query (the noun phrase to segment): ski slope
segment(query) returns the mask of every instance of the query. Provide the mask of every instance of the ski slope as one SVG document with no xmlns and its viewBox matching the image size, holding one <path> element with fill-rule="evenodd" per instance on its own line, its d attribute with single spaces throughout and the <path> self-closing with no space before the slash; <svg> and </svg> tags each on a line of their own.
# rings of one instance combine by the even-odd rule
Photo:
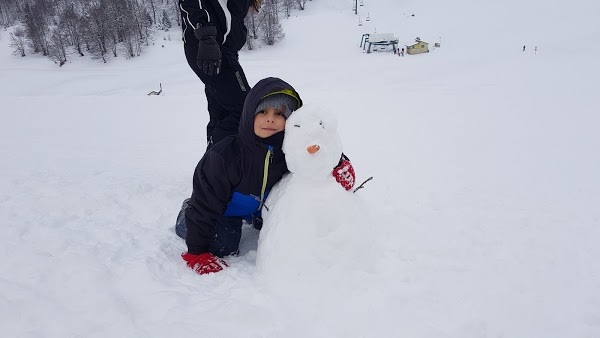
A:
<svg viewBox="0 0 600 338">
<path fill-rule="evenodd" d="M 600 179 L 598 86 L 600 46 L 595 44 L 600 28 L 595 17 L 600 5 L 590 0 L 570 2 L 508 1 L 486 4 L 474 0 L 446 1 L 365 0 L 356 16 L 349 0 L 314 0 L 282 22 L 287 38 L 277 45 L 240 53 L 240 59 L 251 85 L 266 76 L 278 76 L 295 86 L 304 101 L 336 114 L 345 153 L 352 159 L 359 181 L 374 177 L 360 193 L 372 218 L 365 226 L 364 238 L 379 243 L 377 247 L 356 247 L 348 256 L 367 252 L 376 256 L 370 273 L 325 274 L 310 285 L 290 285 L 288 289 L 271 290 L 256 268 L 258 232 L 245 227 L 239 257 L 228 258 L 228 270 L 200 277 L 187 268 L 179 256 L 187 247 L 174 233 L 175 219 L 183 199 L 190 195 L 193 169 L 205 150 L 206 103 L 202 84 L 186 64 L 177 28 L 157 37 L 155 44 L 136 60 L 114 59 L 106 64 L 75 56 L 61 68 L 39 55 L 29 55 L 24 59 L 10 54 L 8 30 L 0 31 L 0 331 L 3 337 L 438 337 L 466 338 L 497 337 L 600 337 L 600 247 Z M 441 47 L 423 55 L 400 57 L 389 52 L 364 53 L 359 46 L 362 33 L 393 33 L 406 45 L 418 37 L 432 44 L 441 41 Z M 164 96 L 146 96 L 162 82 Z M 302 246 L 309 252 L 315 242 Z"/>
</svg>

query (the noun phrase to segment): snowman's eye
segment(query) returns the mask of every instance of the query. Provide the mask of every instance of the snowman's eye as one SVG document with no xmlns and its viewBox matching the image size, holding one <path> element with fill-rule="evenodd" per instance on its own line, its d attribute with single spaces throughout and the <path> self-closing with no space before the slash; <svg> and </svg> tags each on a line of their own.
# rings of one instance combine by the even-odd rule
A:
<svg viewBox="0 0 600 338">
<path fill-rule="evenodd" d="M 299 124 L 295 124 L 294 127 L 300 128 L 300 125 Z"/>
</svg>

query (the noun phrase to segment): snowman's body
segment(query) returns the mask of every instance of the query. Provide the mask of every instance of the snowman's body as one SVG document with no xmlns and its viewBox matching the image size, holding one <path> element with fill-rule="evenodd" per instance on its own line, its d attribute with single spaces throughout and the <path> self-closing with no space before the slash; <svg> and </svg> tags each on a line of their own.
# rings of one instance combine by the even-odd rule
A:
<svg viewBox="0 0 600 338">
<path fill-rule="evenodd" d="M 266 207 L 263 211 L 264 224 L 260 234 L 257 256 L 257 266 L 264 275 L 291 276 L 304 276 L 317 275 L 327 271 L 354 269 L 368 270 L 371 233 L 367 209 L 359 197 L 338 184 L 332 174 L 333 168 L 337 165 L 342 153 L 342 146 L 333 117 L 309 106 L 305 106 L 293 114 L 286 123 L 285 137 L 283 147 L 290 172 L 272 190 L 266 202 Z"/>
</svg>

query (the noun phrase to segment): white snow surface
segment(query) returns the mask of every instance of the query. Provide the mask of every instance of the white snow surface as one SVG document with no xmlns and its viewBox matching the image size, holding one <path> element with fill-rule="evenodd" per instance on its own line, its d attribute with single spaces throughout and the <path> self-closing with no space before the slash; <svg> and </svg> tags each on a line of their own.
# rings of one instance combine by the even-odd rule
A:
<svg viewBox="0 0 600 338">
<path fill-rule="evenodd" d="M 356 170 L 359 183 L 371 175 L 375 178 L 350 199 L 326 199 L 328 184 L 295 190 L 292 173 L 282 183 L 277 230 L 300 237 L 289 247 L 268 252 L 279 263 L 290 257 L 287 269 L 297 276 L 257 268 L 258 231 L 245 227 L 239 256 L 227 258 L 229 269 L 201 277 L 186 267 L 180 256 L 187 246 L 174 233 L 174 222 L 182 200 L 190 195 L 192 173 L 205 148 L 206 103 L 201 82 L 187 66 L 177 29 L 162 35 L 136 60 L 112 59 L 106 64 L 75 56 L 62 68 L 37 54 L 21 58 L 10 54 L 8 29 L 0 32 L 0 334 L 4 337 L 495 337 L 600 337 L 600 155 L 600 109 L 597 101 L 600 55 L 598 1 L 517 1 L 365 0 L 359 11 L 364 26 L 360 26 L 348 0 L 314 0 L 282 22 L 287 36 L 279 45 L 241 53 L 240 58 L 251 85 L 266 76 L 278 76 L 295 86 L 306 104 L 337 115 L 339 137 Z M 359 46 L 362 33 L 392 33 L 406 45 L 419 38 L 442 46 L 424 55 L 401 57 L 382 51 L 366 54 Z M 315 226 L 342 209 L 367 220 L 349 224 L 347 231 L 336 222 L 322 229 Z M 346 267 L 351 258 L 365 255 L 370 263 Z M 335 233 L 344 238 L 339 249 L 320 244 L 331 244 Z M 162 82 L 165 96 L 145 96 Z M 293 262 L 321 257 L 320 265 Z M 324 237 L 301 228 L 323 231 Z"/>
</svg>

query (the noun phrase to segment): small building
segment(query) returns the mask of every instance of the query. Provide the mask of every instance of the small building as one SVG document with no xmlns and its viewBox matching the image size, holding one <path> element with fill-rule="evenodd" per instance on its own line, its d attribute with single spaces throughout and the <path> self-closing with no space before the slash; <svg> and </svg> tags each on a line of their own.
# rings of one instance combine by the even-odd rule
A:
<svg viewBox="0 0 600 338">
<path fill-rule="evenodd" d="M 428 43 L 423 41 L 418 40 L 415 44 L 409 46 L 408 45 L 406 50 L 407 54 L 412 55 L 420 54 L 423 53 L 427 53 L 429 52 Z"/>
</svg>

